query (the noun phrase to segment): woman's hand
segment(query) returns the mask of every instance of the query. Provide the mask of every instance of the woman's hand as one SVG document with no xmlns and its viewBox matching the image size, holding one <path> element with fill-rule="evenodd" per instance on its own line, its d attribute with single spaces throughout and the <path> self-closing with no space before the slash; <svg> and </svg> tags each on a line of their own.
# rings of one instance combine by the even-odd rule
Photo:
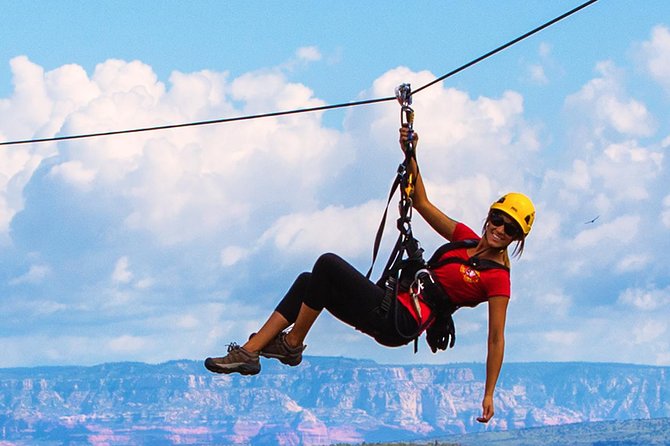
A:
<svg viewBox="0 0 670 446">
<path fill-rule="evenodd" d="M 399 142 L 402 150 L 405 151 L 406 144 L 408 140 L 410 131 L 407 126 L 403 126 L 399 129 L 400 135 Z M 412 139 L 414 146 L 415 151 L 418 144 L 419 138 L 419 134 L 414 131 L 413 134 Z"/>
<path fill-rule="evenodd" d="M 482 405 L 482 416 L 477 418 L 477 421 L 481 423 L 487 423 L 494 415 L 494 411 L 493 396 L 489 395 L 486 395 L 483 400 Z"/>
</svg>

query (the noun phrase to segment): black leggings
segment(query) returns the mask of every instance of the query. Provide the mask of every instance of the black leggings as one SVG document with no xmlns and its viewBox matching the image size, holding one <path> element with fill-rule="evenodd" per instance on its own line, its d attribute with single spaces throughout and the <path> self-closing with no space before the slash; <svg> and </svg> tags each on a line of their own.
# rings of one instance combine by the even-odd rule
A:
<svg viewBox="0 0 670 446">
<path fill-rule="evenodd" d="M 384 289 L 368 279 L 347 262 L 335 254 L 328 253 L 320 256 L 314 265 L 311 273 L 306 272 L 299 275 L 285 296 L 275 309 L 292 324 L 296 320 L 302 303 L 319 312 L 325 308 L 338 319 L 371 336 L 382 345 L 393 347 L 407 344 L 413 339 L 408 336 L 416 332 L 418 324 L 406 308 L 395 299 L 387 312 L 380 311 L 380 306 L 385 294 Z"/>
</svg>

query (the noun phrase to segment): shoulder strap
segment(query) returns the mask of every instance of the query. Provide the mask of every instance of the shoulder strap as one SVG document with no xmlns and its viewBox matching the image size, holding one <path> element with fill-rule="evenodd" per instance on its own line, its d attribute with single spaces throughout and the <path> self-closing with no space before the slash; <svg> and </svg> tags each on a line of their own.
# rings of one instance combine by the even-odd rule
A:
<svg viewBox="0 0 670 446">
<path fill-rule="evenodd" d="M 443 245 L 435 251 L 427 263 L 428 269 L 435 269 L 450 263 L 458 263 L 470 266 L 479 271 L 494 269 L 501 269 L 509 272 L 509 268 L 501 263 L 486 259 L 480 259 L 477 257 L 473 257 L 467 260 L 457 256 L 447 257 L 443 256 L 448 252 L 456 249 L 471 248 L 477 245 L 478 241 L 475 239 L 460 240 L 462 241 L 451 242 Z"/>
<path fill-rule="evenodd" d="M 446 243 L 441 246 L 436 250 L 428 261 L 428 265 L 429 267 L 438 262 L 443 255 L 447 252 L 458 249 L 466 248 L 470 248 L 476 246 L 478 240 L 472 239 L 467 239 L 458 241 Z"/>
</svg>

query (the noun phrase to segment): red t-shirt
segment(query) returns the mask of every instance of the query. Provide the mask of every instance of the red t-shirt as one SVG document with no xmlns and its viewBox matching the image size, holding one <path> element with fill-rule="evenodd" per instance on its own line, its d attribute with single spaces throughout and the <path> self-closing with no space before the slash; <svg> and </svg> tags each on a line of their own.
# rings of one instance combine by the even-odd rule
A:
<svg viewBox="0 0 670 446">
<path fill-rule="evenodd" d="M 480 271 L 459 263 L 449 263 L 431 271 L 434 277 L 441 285 L 456 305 L 474 307 L 494 296 L 510 297 L 510 280 L 509 271 L 497 268 Z M 421 317 L 417 314 L 408 292 L 400 292 L 397 299 L 407 308 L 420 325 L 430 319 L 430 309 L 421 299 L 419 303 L 421 308 Z M 470 239 L 481 239 L 474 231 L 462 223 L 458 223 L 454 231 L 452 241 L 458 241 Z M 460 257 L 465 260 L 469 260 L 466 247 L 449 251 L 442 257 Z"/>
</svg>

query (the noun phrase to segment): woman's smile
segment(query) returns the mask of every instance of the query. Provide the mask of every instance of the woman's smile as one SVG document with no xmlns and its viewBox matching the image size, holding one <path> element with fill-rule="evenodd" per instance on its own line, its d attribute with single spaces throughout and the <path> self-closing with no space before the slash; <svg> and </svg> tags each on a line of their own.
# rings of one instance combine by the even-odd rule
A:
<svg viewBox="0 0 670 446">
<path fill-rule="evenodd" d="M 487 230 L 489 244 L 495 247 L 502 247 L 506 246 L 511 242 L 511 238 L 505 233 L 502 227 L 496 227 L 492 225 L 488 225 Z"/>
</svg>

